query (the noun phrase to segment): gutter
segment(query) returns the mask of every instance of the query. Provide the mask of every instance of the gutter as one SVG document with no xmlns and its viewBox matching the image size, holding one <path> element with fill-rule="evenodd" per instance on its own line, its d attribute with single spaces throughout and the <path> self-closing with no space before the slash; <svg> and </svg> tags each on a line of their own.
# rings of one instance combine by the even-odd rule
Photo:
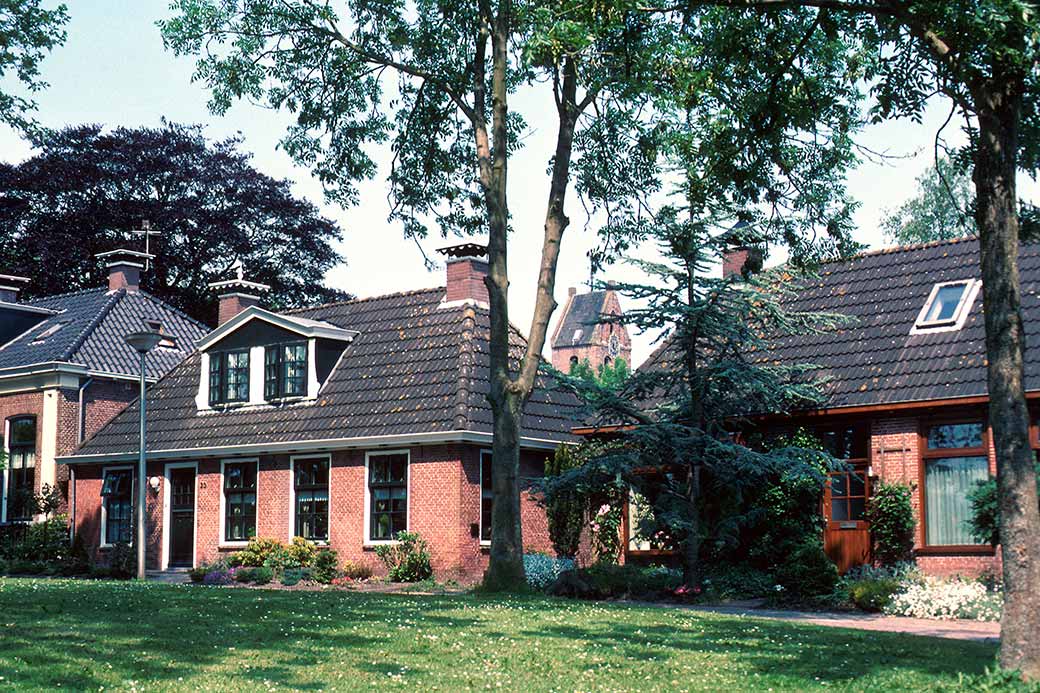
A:
<svg viewBox="0 0 1040 693">
<path fill-rule="evenodd" d="M 465 430 L 461 430 L 439 432 L 324 439 L 306 441 L 291 441 L 191 448 L 181 448 L 151 451 L 147 451 L 147 459 L 155 461 L 199 457 L 223 457 L 291 452 L 309 452 L 360 448 L 399 447 L 403 445 L 419 445 L 457 443 L 492 444 L 493 433 Z M 134 461 L 138 459 L 138 451 L 131 452 L 70 455 L 56 457 L 56 463 L 68 465 Z M 554 450 L 562 444 L 572 443 L 542 438 L 520 437 L 521 446 L 529 449 Z"/>
<path fill-rule="evenodd" d="M 138 382 L 139 376 L 91 369 L 84 365 L 75 363 L 58 361 L 48 361 L 31 364 L 9 367 L 0 369 L 0 380 L 52 373 L 65 373 L 81 377 L 100 378 L 116 380 L 125 380 L 131 382 Z M 153 377 L 145 379 L 150 383 L 155 383 L 158 379 Z"/>
</svg>

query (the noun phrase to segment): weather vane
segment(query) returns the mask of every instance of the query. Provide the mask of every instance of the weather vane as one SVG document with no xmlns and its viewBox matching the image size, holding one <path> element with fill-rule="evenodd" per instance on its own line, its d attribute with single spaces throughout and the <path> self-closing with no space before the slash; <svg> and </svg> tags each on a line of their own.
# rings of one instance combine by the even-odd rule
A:
<svg viewBox="0 0 1040 693">
<path fill-rule="evenodd" d="M 149 267 L 150 253 L 150 240 L 151 236 L 158 236 L 161 232 L 151 228 L 149 220 L 145 219 L 142 219 L 140 229 L 132 229 L 131 233 L 135 235 L 143 235 L 145 242 L 145 253 L 147 257 L 145 259 L 145 271 L 148 271 Z"/>
</svg>

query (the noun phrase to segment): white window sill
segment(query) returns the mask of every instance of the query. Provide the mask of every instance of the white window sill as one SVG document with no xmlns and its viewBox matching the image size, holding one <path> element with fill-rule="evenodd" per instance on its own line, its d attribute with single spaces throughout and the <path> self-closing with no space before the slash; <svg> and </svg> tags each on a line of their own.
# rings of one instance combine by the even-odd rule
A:
<svg viewBox="0 0 1040 693">
<path fill-rule="evenodd" d="M 487 540 L 481 540 L 480 542 L 480 546 L 483 547 L 490 547 L 491 545 L 491 541 Z"/>
<path fill-rule="evenodd" d="M 244 548 L 248 546 L 248 541 L 225 541 L 218 544 L 218 549 Z"/>
<path fill-rule="evenodd" d="M 400 541 L 396 540 L 371 540 L 363 542 L 363 548 L 374 548 L 380 546 L 387 546 L 400 544 Z"/>
</svg>

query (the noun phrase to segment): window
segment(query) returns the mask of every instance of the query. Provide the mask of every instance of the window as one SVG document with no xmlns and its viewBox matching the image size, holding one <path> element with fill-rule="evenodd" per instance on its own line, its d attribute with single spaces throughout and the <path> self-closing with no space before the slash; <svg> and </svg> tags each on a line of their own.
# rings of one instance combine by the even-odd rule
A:
<svg viewBox="0 0 1040 693">
<path fill-rule="evenodd" d="M 929 546 L 964 546 L 977 544 L 968 528 L 968 521 L 971 516 L 971 506 L 967 496 L 976 483 L 989 478 L 989 466 L 984 425 L 980 422 L 935 424 L 927 429 L 923 461 L 923 471 L 925 544 Z"/>
<path fill-rule="evenodd" d="M 101 492 L 104 514 L 102 529 L 102 544 L 109 545 L 120 543 L 132 544 L 133 493 L 134 489 L 133 473 L 130 468 L 105 470 Z"/>
<path fill-rule="evenodd" d="M 368 461 L 369 525 L 369 541 L 389 541 L 394 539 L 399 532 L 407 530 L 407 485 L 409 456 L 407 452 L 394 453 L 370 453 Z"/>
<path fill-rule="evenodd" d="M 492 451 L 480 451 L 480 489 L 481 493 L 480 524 L 480 541 L 488 544 L 491 540 L 493 497 L 492 474 Z"/>
<path fill-rule="evenodd" d="M 10 435 L 8 468 L 9 468 L 7 520 L 21 520 L 30 519 L 32 512 L 32 501 L 35 489 L 36 418 L 32 417 L 18 417 L 10 420 Z"/>
<path fill-rule="evenodd" d="M 830 522 L 859 522 L 863 520 L 868 494 L 869 428 L 865 423 L 817 430 L 825 451 L 833 457 L 846 463 L 850 468 L 844 471 L 833 472 L 829 474 L 829 494 L 827 515 Z"/>
<path fill-rule="evenodd" d="M 245 542 L 256 535 L 256 499 L 258 463 L 255 461 L 224 463 L 224 542 Z"/>
<path fill-rule="evenodd" d="M 45 329 L 34 338 L 30 343 L 32 345 L 36 345 L 44 343 L 47 339 L 55 334 L 71 321 L 66 320 L 64 321 L 56 322 Z"/>
<path fill-rule="evenodd" d="M 307 380 L 307 343 L 294 343 L 268 346 L 265 350 L 265 399 L 273 399 L 281 397 L 302 396 L 306 394 Z"/>
<path fill-rule="evenodd" d="M 951 329 L 959 329 L 966 319 L 972 302 L 977 291 L 979 283 L 973 280 L 960 280 L 937 284 L 933 288 L 915 323 L 914 330 L 926 330 L 938 328 Z"/>
<path fill-rule="evenodd" d="M 237 351 L 219 352 L 210 355 L 209 368 L 209 404 L 249 401 L 249 350 L 235 350 Z"/>
<path fill-rule="evenodd" d="M 327 540 L 329 536 L 328 531 L 329 503 L 329 457 L 293 458 L 294 480 L 294 491 L 295 535 L 310 540 Z"/>
</svg>

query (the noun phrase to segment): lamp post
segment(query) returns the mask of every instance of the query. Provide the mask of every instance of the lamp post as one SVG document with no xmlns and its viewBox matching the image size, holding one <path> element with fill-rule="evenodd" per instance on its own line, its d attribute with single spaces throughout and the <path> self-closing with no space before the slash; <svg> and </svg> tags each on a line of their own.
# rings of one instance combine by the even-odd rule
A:
<svg viewBox="0 0 1040 693">
<path fill-rule="evenodd" d="M 145 547 L 146 537 L 145 518 L 146 484 L 146 356 L 162 339 L 160 332 L 142 331 L 126 335 L 124 339 L 140 356 L 139 433 L 139 458 L 136 479 L 136 508 L 135 513 L 136 529 L 137 579 L 145 579 Z"/>
</svg>

